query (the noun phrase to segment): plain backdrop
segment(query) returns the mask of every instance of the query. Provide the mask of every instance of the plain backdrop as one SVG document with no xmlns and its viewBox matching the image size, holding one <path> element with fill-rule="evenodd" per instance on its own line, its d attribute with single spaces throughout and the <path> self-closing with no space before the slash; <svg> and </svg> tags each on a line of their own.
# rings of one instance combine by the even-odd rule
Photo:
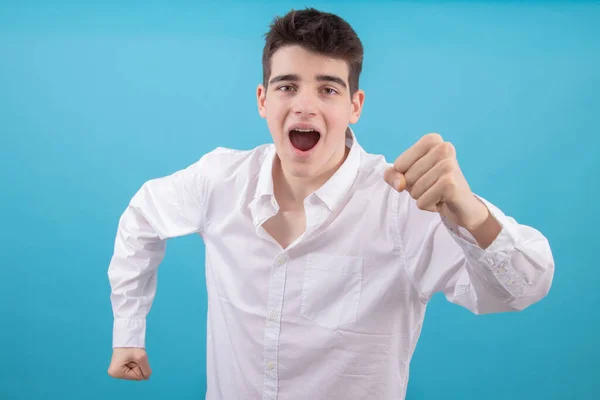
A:
<svg viewBox="0 0 600 400">
<path fill-rule="evenodd" d="M 424 134 L 436 131 L 455 145 L 460 165 L 474 191 L 496 204 L 507 214 L 542 231 L 550 241 L 557 266 L 551 293 L 541 302 L 520 313 L 476 316 L 436 295 L 429 306 L 421 339 L 411 365 L 408 400 L 443 399 L 479 400 L 598 399 L 600 300 L 597 232 L 599 187 L 600 111 L 600 2 L 383 2 L 351 1 L 322 3 L 249 1 L 193 2 L 58 2 L 1 2 L 0 13 L 0 400 L 203 399 L 205 390 L 205 339 L 206 301 L 203 242 L 196 236 L 173 239 L 159 271 L 158 294 L 149 316 L 147 343 L 153 375 L 147 382 L 118 381 L 106 375 L 111 353 L 112 318 L 107 272 L 119 218 L 133 194 L 147 180 L 182 169 L 218 146 L 248 149 L 271 140 L 265 121 L 257 113 L 255 91 L 260 79 L 263 38 L 273 17 L 307 5 L 338 13 L 353 25 L 366 47 L 361 86 L 367 93 L 362 120 L 353 127 L 364 149 L 394 159 Z"/>
</svg>

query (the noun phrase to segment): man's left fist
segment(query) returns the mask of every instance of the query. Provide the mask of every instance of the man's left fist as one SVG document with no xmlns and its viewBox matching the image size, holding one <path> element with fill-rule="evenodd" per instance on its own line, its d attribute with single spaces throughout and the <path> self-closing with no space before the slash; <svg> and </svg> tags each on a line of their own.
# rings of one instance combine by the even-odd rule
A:
<svg viewBox="0 0 600 400">
<path fill-rule="evenodd" d="M 420 209 L 439 213 L 455 223 L 468 229 L 473 228 L 487 219 L 487 208 L 472 192 L 457 162 L 455 148 L 450 142 L 445 142 L 439 134 L 431 133 L 424 136 L 396 159 L 392 167 L 385 171 L 384 180 L 399 192 L 405 190 L 417 201 L 417 205 Z"/>
</svg>

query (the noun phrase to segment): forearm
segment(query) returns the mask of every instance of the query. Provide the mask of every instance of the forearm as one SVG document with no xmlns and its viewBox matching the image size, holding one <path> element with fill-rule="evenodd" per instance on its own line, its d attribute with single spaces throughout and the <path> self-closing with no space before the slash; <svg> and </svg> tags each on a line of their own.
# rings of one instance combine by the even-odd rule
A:
<svg viewBox="0 0 600 400">
<path fill-rule="evenodd" d="M 469 287 L 474 291 L 470 296 L 477 296 L 470 301 L 477 301 L 477 308 L 483 312 L 487 310 L 521 310 L 543 298 L 549 291 L 554 271 L 554 262 L 548 241 L 540 232 L 528 226 L 519 224 L 513 219 L 504 215 L 501 211 L 488 202 L 487 207 L 489 215 L 484 223 L 472 229 L 472 231 L 454 226 L 446 220 L 446 224 L 454 238 L 464 251 L 469 283 Z"/>
<path fill-rule="evenodd" d="M 150 225 L 139 212 L 129 207 L 120 220 L 113 255 L 108 270 L 108 276 L 111 289 L 110 298 L 114 316 L 113 333 L 113 347 L 145 347 L 146 318 L 155 296 L 156 290 L 156 271 L 164 256 L 166 245 L 165 241 L 160 239 L 153 231 Z"/>
<path fill-rule="evenodd" d="M 486 249 L 495 241 L 502 230 L 502 226 L 489 210 L 488 208 L 477 196 L 473 195 L 473 205 L 469 209 L 469 217 L 460 225 L 470 233 L 476 242 L 482 249 Z"/>
<path fill-rule="evenodd" d="M 155 297 L 157 270 L 165 255 L 166 241 L 171 238 L 201 231 L 203 221 L 200 217 L 202 209 L 194 206 L 197 201 L 195 197 L 185 195 L 195 190 L 189 189 L 195 181 L 188 170 L 166 177 L 146 182 L 135 195 L 119 220 L 119 224 L 114 246 L 114 251 L 108 270 L 108 275 L 111 288 L 111 300 L 114 316 L 113 347 L 145 347 L 146 318 Z"/>
<path fill-rule="evenodd" d="M 496 239 L 502 230 L 502 226 L 494 216 L 489 211 L 481 202 L 482 207 L 486 210 L 482 212 L 485 216 L 482 223 L 467 228 L 478 244 L 483 249 L 488 248 Z"/>
</svg>

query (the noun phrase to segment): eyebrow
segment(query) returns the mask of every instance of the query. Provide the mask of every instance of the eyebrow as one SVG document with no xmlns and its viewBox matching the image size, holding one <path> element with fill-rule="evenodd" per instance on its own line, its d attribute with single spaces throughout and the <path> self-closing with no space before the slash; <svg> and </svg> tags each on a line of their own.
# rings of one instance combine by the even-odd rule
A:
<svg viewBox="0 0 600 400">
<path fill-rule="evenodd" d="M 338 83 L 338 84 L 347 89 L 347 86 L 343 79 L 336 76 L 330 75 L 317 75 L 316 78 L 317 81 Z M 272 84 L 283 81 L 290 81 L 297 82 L 301 80 L 299 76 L 295 74 L 282 74 L 284 75 L 279 75 L 272 78 L 269 83 Z"/>
</svg>

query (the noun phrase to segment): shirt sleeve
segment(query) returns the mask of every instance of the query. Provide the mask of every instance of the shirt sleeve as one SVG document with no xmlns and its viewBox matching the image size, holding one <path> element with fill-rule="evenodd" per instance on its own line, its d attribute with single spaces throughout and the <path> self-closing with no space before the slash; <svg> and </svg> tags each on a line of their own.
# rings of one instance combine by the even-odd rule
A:
<svg viewBox="0 0 600 400">
<path fill-rule="evenodd" d="M 110 298 L 114 315 L 113 332 L 113 347 L 145 347 L 146 318 L 155 297 L 157 268 L 164 258 L 167 239 L 194 233 L 202 235 L 206 221 L 204 201 L 207 188 L 206 181 L 202 173 L 203 158 L 185 169 L 167 176 L 145 182 L 132 198 L 119 220 L 113 253 L 108 270 L 108 274 L 111 291 Z"/>
<path fill-rule="evenodd" d="M 500 209 L 481 197 L 477 196 L 486 206 L 494 218 L 500 223 L 502 230 L 492 244 L 484 249 L 479 246 L 472 235 L 465 229 L 441 217 L 437 214 L 418 209 L 415 202 L 410 201 L 407 206 L 408 210 L 404 226 L 400 221 L 400 239 L 403 244 L 405 257 L 404 263 L 409 276 L 424 302 L 428 301 L 435 293 L 442 292 L 450 302 L 463 306 L 476 314 L 482 314 L 522 310 L 545 297 L 550 289 L 554 272 L 554 261 L 548 240 L 536 229 L 519 223 L 513 218 L 505 215 Z"/>
</svg>

